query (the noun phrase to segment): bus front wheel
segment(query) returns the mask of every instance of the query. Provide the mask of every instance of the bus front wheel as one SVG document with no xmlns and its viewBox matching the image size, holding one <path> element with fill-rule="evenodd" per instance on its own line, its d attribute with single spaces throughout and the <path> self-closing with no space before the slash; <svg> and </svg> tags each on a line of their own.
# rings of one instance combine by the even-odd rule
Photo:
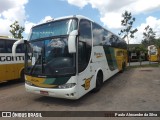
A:
<svg viewBox="0 0 160 120">
<path fill-rule="evenodd" d="M 100 71 L 97 75 L 96 82 L 96 86 L 93 90 L 93 92 L 98 92 L 101 88 L 103 84 L 103 73 Z"/>
</svg>

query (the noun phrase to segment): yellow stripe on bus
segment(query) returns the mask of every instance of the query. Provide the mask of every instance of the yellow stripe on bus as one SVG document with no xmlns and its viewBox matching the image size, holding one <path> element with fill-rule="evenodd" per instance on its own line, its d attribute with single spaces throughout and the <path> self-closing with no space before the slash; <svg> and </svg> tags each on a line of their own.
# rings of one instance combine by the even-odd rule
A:
<svg viewBox="0 0 160 120">
<path fill-rule="evenodd" d="M 33 84 L 34 86 L 43 87 L 52 88 L 57 86 L 58 85 L 54 85 L 44 84 L 44 83 L 46 79 L 47 78 L 44 78 L 32 77 L 27 75 L 26 74 L 26 78 L 27 82 L 29 82 Z"/>
</svg>

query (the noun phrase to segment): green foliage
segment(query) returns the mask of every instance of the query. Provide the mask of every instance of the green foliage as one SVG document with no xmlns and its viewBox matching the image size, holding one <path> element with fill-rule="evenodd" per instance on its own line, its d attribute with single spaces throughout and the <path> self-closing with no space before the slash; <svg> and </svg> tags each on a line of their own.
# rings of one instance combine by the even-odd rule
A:
<svg viewBox="0 0 160 120">
<path fill-rule="evenodd" d="M 14 23 L 10 25 L 11 30 L 10 31 L 10 32 L 14 38 L 19 39 L 23 39 L 22 33 L 24 32 L 25 28 L 19 25 L 18 21 L 15 21 Z"/>
<path fill-rule="evenodd" d="M 136 19 L 133 17 L 132 16 L 131 12 L 126 11 L 122 14 L 123 20 L 121 20 L 121 25 L 124 26 L 124 29 L 121 30 L 119 34 L 119 35 L 123 35 L 122 39 L 123 37 L 123 39 L 127 37 L 128 41 L 129 44 L 129 37 L 132 38 L 134 38 L 134 34 L 139 30 L 137 29 L 132 29 L 133 23 L 134 23 Z"/>
<path fill-rule="evenodd" d="M 142 40 L 142 44 L 147 47 L 147 46 L 155 44 L 156 40 L 155 38 L 156 34 L 150 26 L 148 26 L 150 25 L 146 26 L 143 33 L 143 38 L 145 39 Z"/>
<path fill-rule="evenodd" d="M 159 38 L 155 40 L 155 46 L 160 49 L 160 38 Z"/>
<path fill-rule="evenodd" d="M 138 45 L 140 46 L 135 47 L 135 51 L 138 52 L 147 53 L 147 48 L 142 44 Z"/>
</svg>

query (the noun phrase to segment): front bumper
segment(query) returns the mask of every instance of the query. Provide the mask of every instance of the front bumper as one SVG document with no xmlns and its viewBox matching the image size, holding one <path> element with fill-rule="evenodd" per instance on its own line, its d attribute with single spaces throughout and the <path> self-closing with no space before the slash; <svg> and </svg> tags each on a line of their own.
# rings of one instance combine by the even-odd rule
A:
<svg viewBox="0 0 160 120">
<path fill-rule="evenodd" d="M 73 99 L 77 99 L 79 98 L 78 93 L 76 90 L 76 86 L 75 86 L 71 88 L 62 89 L 48 88 L 41 88 L 33 86 L 31 86 L 27 84 L 25 84 L 26 91 L 29 92 L 36 94 L 39 94 L 45 96 L 49 96 L 57 98 Z"/>
</svg>

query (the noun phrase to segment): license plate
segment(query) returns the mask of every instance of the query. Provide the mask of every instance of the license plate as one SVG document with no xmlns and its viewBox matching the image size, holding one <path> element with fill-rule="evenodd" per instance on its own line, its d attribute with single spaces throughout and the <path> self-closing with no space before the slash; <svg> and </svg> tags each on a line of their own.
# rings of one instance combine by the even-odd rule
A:
<svg viewBox="0 0 160 120">
<path fill-rule="evenodd" d="M 49 95 L 48 91 L 40 91 L 40 94 L 47 95 Z"/>
</svg>

